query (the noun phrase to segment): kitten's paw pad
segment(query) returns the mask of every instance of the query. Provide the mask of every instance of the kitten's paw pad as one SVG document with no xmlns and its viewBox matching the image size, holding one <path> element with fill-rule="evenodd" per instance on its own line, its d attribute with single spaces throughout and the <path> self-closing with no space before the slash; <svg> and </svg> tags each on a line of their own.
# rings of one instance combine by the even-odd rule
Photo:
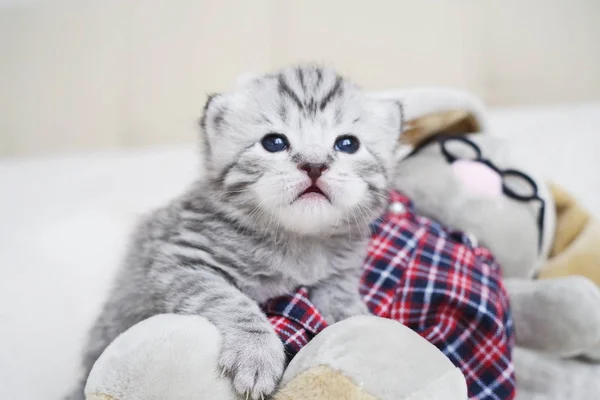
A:
<svg viewBox="0 0 600 400">
<path fill-rule="evenodd" d="M 220 360 L 220 364 L 223 369 L 229 371 L 236 391 L 244 397 L 259 400 L 272 393 L 275 389 L 283 373 L 285 362 L 284 348 L 279 338 L 273 331 L 266 333 L 257 333 L 238 335 L 228 338 L 224 341 Z"/>
</svg>

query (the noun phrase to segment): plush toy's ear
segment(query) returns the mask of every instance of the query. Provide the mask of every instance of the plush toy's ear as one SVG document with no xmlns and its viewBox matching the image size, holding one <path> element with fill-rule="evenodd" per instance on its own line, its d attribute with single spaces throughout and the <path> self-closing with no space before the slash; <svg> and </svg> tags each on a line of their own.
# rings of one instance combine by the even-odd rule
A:
<svg viewBox="0 0 600 400">
<path fill-rule="evenodd" d="M 401 138 L 402 142 L 410 145 L 415 146 L 432 136 L 439 134 L 459 135 L 472 133 L 481 131 L 481 127 L 474 115 L 466 110 L 451 110 L 429 114 L 421 117 L 406 121 L 404 132 Z"/>
<path fill-rule="evenodd" d="M 403 105 L 405 122 L 402 142 L 407 145 L 416 146 L 433 135 L 449 133 L 453 135 L 474 133 L 488 130 L 485 107 L 479 99 L 469 93 L 458 89 L 439 87 L 422 87 L 417 88 L 398 90 L 391 90 L 379 92 L 371 92 L 370 96 L 381 99 L 390 99 L 401 101 Z"/>
<path fill-rule="evenodd" d="M 554 184 L 550 184 L 550 189 L 556 205 L 556 228 L 553 246 L 550 255 L 553 256 L 563 252 L 583 230 L 589 221 L 590 216 L 576 201 L 573 197 L 559 186 Z"/>
<path fill-rule="evenodd" d="M 539 271 L 538 278 L 543 279 L 571 276 L 582 276 L 600 286 L 600 221 L 591 214 L 572 196 L 560 186 L 553 184 L 550 187 L 553 199 L 556 204 L 556 229 L 553 237 L 554 241 L 549 258 Z"/>
</svg>

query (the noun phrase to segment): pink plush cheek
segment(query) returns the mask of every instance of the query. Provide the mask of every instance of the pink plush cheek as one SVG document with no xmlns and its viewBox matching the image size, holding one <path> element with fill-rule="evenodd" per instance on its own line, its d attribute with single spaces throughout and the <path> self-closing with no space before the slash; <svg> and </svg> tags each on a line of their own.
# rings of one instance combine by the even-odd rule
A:
<svg viewBox="0 0 600 400">
<path fill-rule="evenodd" d="M 456 176 L 463 184 L 468 191 L 474 195 L 489 197 L 501 196 L 502 192 L 502 181 L 500 175 L 491 168 L 482 163 L 468 160 L 456 160 L 451 166 L 453 171 Z"/>
</svg>

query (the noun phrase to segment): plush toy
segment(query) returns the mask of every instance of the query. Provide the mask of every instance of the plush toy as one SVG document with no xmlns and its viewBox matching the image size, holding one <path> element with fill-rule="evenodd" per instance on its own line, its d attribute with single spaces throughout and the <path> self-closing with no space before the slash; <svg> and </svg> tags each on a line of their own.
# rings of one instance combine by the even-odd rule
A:
<svg viewBox="0 0 600 400">
<path fill-rule="evenodd" d="M 444 96 L 448 102 L 439 101 L 436 111 L 415 119 L 409 139 L 412 151 L 397 167 L 396 187 L 412 199 L 418 212 L 451 227 L 470 233 L 475 240 L 491 250 L 502 267 L 515 321 L 517 347 L 514 356 L 518 387 L 516 397 L 524 399 L 593 399 L 600 398 L 600 366 L 581 361 L 581 357 L 598 360 L 600 353 L 600 291 L 597 286 L 600 276 L 600 232 L 598 220 L 582 209 L 572 197 L 557 185 L 545 183 L 520 168 L 509 156 L 507 143 L 489 133 L 481 103 L 467 95 L 456 92 L 451 96 Z M 382 97 L 408 99 L 412 96 L 411 90 L 381 93 Z"/>
</svg>

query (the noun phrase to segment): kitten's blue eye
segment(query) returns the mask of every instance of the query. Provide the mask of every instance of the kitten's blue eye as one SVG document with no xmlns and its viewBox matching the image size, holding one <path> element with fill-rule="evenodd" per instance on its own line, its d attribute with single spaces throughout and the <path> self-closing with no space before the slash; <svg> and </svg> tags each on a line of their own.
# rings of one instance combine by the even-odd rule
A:
<svg viewBox="0 0 600 400">
<path fill-rule="evenodd" d="M 360 144 L 359 140 L 355 136 L 349 135 L 345 135 L 337 138 L 334 146 L 335 150 L 351 154 L 356 152 L 359 148 Z"/>
<path fill-rule="evenodd" d="M 272 133 L 273 134 L 268 134 L 263 137 L 261 141 L 262 146 L 269 152 L 279 152 L 285 150 L 289 147 L 289 143 L 285 135 Z"/>
</svg>

